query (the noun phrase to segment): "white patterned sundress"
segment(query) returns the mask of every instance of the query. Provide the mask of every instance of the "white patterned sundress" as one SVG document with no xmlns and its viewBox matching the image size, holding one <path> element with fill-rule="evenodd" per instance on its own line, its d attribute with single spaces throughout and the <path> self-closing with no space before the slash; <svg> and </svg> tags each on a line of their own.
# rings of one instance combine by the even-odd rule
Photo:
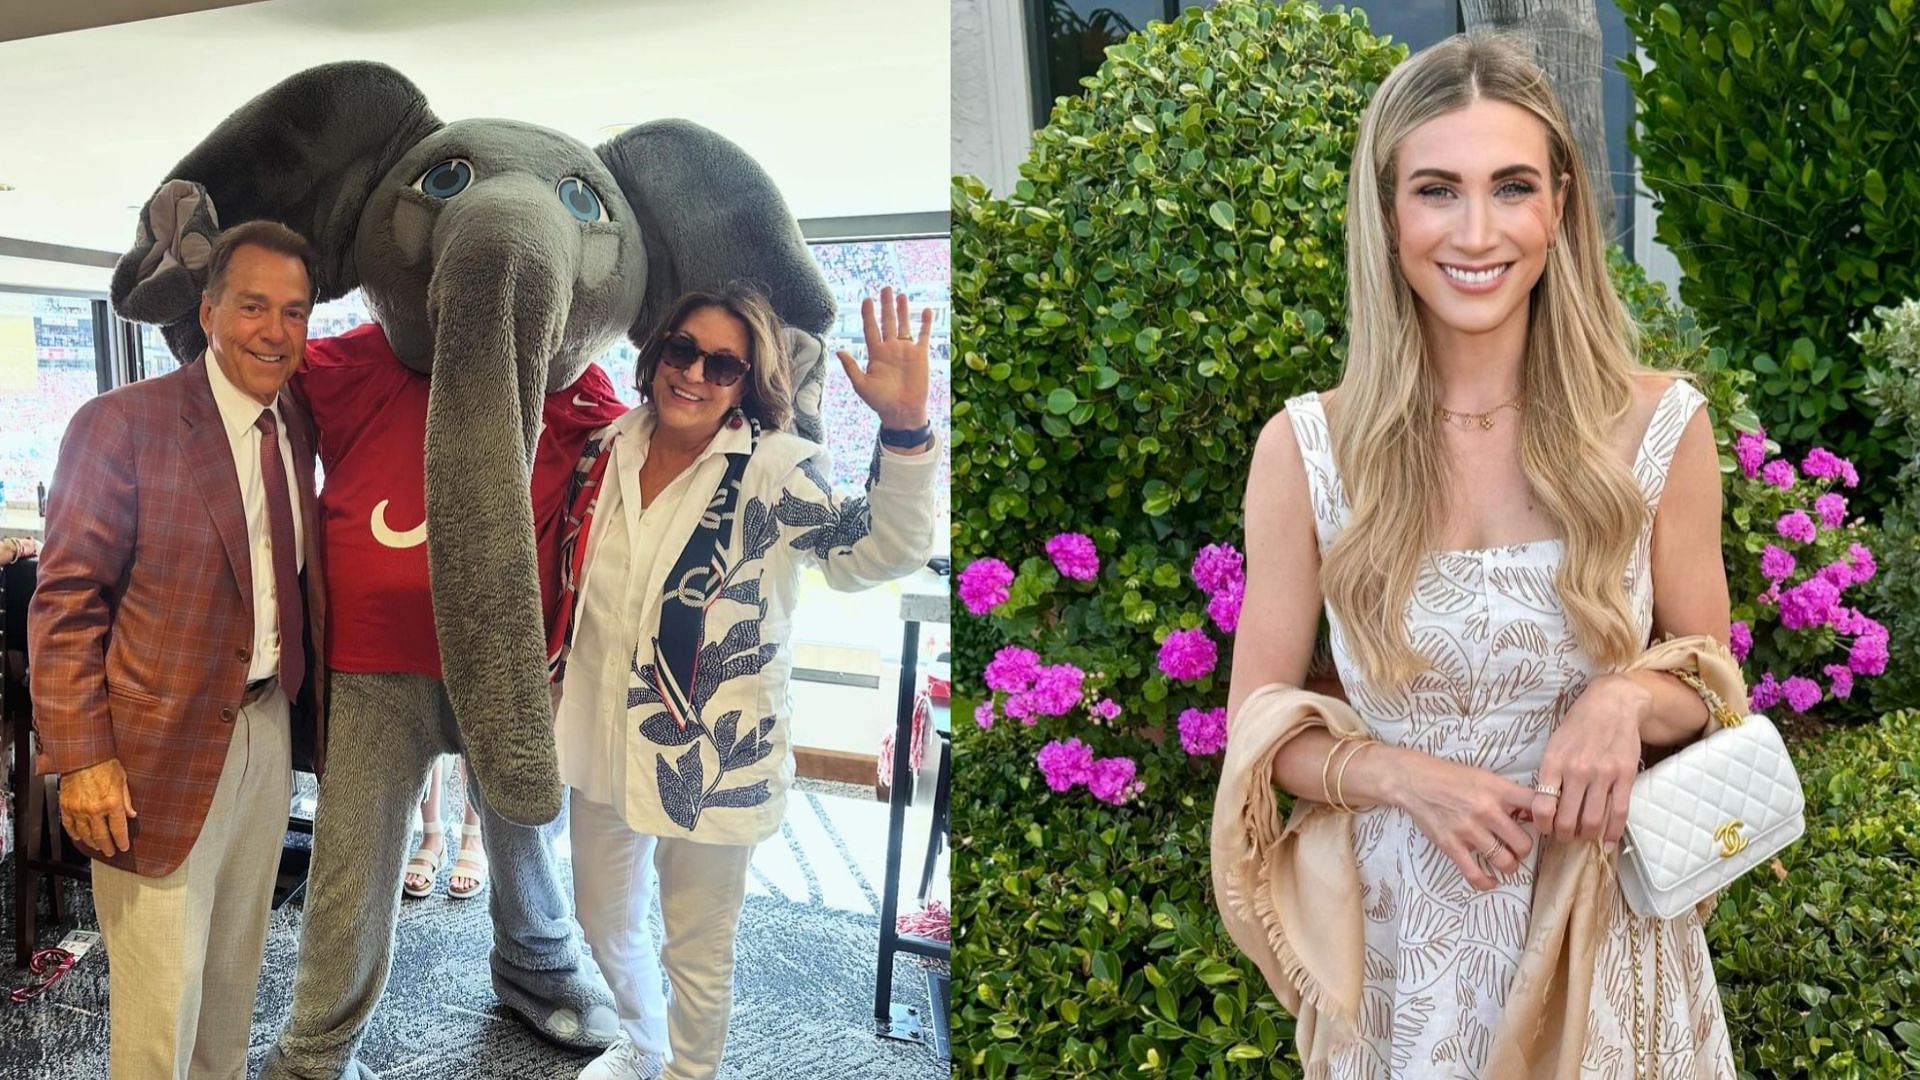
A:
<svg viewBox="0 0 1920 1080">
<path fill-rule="evenodd" d="M 1530 787 L 1552 730 L 1598 669 L 1578 645 L 1554 584 L 1563 544 L 1555 539 L 1494 548 L 1435 553 L 1420 573 L 1406 615 L 1411 642 L 1432 668 L 1401 689 L 1370 685 L 1350 656 L 1340 620 L 1328 609 L 1333 655 L 1348 698 L 1379 740 L 1485 768 Z M 1379 806 L 1352 820 L 1364 909 L 1365 971 L 1359 1042 L 1334 1057 L 1332 1076 L 1357 1079 L 1478 1077 L 1485 1063 L 1526 938 L 1539 847 L 1494 890 L 1479 893 L 1402 810 Z M 1730 1045 L 1701 925 L 1691 913 L 1670 922 L 1633 918 L 1613 888 L 1608 931 L 1598 952 L 1582 1075 L 1596 1078 L 1637 1077 L 1636 1054 L 1662 1078 L 1716 1078 L 1734 1076 Z M 1628 570 L 1633 617 L 1643 641 L 1651 632 L 1652 593 L 1647 564 L 1653 517 L 1680 434 L 1703 399 L 1693 387 L 1677 380 L 1662 395 L 1638 450 L 1633 471 L 1646 500 L 1647 517 Z M 1288 413 L 1305 462 L 1320 549 L 1324 555 L 1351 511 L 1333 460 L 1325 415 L 1316 393 L 1289 400 Z M 1641 981 L 1639 1032 L 1635 1032 L 1634 952 Z"/>
</svg>

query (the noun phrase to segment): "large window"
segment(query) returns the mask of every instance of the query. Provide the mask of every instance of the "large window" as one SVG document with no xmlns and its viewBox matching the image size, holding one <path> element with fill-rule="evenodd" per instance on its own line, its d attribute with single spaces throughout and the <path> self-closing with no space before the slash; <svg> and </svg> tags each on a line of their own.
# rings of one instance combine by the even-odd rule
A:
<svg viewBox="0 0 1920 1080">
<path fill-rule="evenodd" d="M 93 303 L 84 298 L 0 292 L 0 419 L 0 484 L 4 484 L 0 524 L 12 528 L 39 528 L 38 487 L 52 481 L 61 437 L 76 410 L 99 390 Z"/>
</svg>

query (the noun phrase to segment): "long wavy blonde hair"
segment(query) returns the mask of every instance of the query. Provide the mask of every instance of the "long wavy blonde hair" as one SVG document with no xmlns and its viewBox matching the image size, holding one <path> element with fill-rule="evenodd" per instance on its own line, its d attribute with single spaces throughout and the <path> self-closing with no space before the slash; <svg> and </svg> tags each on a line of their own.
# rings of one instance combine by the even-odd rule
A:
<svg viewBox="0 0 1920 1080">
<path fill-rule="evenodd" d="M 1351 517 L 1324 559 L 1321 585 L 1368 680 L 1402 686 L 1429 666 L 1408 640 L 1403 616 L 1421 567 L 1440 543 L 1450 483 L 1436 410 L 1439 403 L 1414 295 L 1395 258 L 1396 152 L 1417 127 L 1480 99 L 1510 103 L 1535 115 L 1547 130 L 1553 186 L 1572 183 L 1541 277 L 1532 291 L 1522 380 L 1521 465 L 1534 491 L 1563 532 L 1564 554 L 1555 582 L 1579 644 L 1603 667 L 1624 663 L 1645 643 L 1636 641 L 1624 574 L 1645 516 L 1644 500 L 1628 468 L 1617 457 L 1610 438 L 1632 404 L 1638 334 L 1610 283 L 1598 220 L 1575 139 L 1543 73 L 1515 39 L 1460 34 L 1418 53 L 1389 74 L 1363 115 L 1351 169 L 1347 226 L 1349 353 L 1330 424 L 1334 454 L 1352 504 Z"/>
</svg>

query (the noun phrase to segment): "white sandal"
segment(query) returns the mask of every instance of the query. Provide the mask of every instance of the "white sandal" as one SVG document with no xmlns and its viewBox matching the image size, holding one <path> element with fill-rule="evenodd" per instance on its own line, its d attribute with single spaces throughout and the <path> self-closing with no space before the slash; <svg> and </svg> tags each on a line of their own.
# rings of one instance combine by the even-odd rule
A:
<svg viewBox="0 0 1920 1080">
<path fill-rule="evenodd" d="M 482 829 L 480 825 L 463 823 L 460 828 L 461 843 L 459 851 L 449 872 L 448 896 L 454 899 L 469 899 L 484 891 L 488 884 L 489 868 L 482 840 Z M 456 890 L 451 883 L 456 876 L 471 878 L 475 883 L 470 889 Z"/>
<path fill-rule="evenodd" d="M 440 823 L 423 823 L 421 845 L 414 853 L 406 865 L 403 875 L 403 894 L 415 898 L 424 898 L 432 894 L 440 868 L 444 862 L 447 843 L 443 836 L 438 852 L 425 846 L 427 838 L 442 835 L 444 829 Z M 417 876 L 425 879 L 425 886 L 417 889 L 405 879 L 410 876 Z"/>
</svg>

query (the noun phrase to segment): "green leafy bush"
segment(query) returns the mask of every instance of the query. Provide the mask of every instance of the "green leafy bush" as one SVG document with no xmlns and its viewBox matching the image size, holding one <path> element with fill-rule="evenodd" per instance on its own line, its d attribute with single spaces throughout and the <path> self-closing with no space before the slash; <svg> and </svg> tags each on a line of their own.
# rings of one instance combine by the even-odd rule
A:
<svg viewBox="0 0 1920 1080">
<path fill-rule="evenodd" d="M 1640 107 L 1634 148 L 1660 211 L 1656 235 L 1677 256 L 1684 273 L 1679 295 L 1720 337 L 1738 364 L 1760 375 L 1754 399 L 1767 428 L 1782 443 L 1803 451 L 1818 438 L 1855 462 L 1869 482 L 1862 493 L 1879 505 L 1873 482 L 1892 478 L 1909 445 L 1894 428 L 1876 428 L 1858 349 L 1847 337 L 1874 306 L 1914 294 L 1920 271 L 1920 141 L 1912 138 L 1910 88 L 1920 73 L 1913 0 L 1811 0 L 1785 4 L 1762 0 L 1620 0 L 1619 6 L 1650 67 L 1628 58 L 1622 65 Z"/>
<path fill-rule="evenodd" d="M 1374 39 L 1362 13 L 1324 12 L 1310 4 L 1227 1 L 1206 12 L 1195 10 L 1116 45 L 1084 94 L 1057 104 L 1008 200 L 991 197 L 977 181 L 959 178 L 953 187 L 956 396 L 954 436 L 955 487 L 969 493 L 955 519 L 958 561 L 1001 551 L 1035 552 L 1054 530 L 1084 531 L 1133 570 L 1111 605 L 1068 616 L 1110 640 L 1118 655 L 1147 653 L 1166 629 L 1186 565 L 1201 539 L 1237 533 L 1245 465 L 1261 426 L 1293 392 L 1334 383 L 1343 355 L 1345 173 L 1362 106 L 1406 49 Z M 979 641 L 956 637 L 962 669 L 979 670 Z"/>
<path fill-rule="evenodd" d="M 1909 460 L 1897 477 L 1897 494 L 1888 507 L 1875 550 L 1880 553 L 1882 571 L 1876 582 L 1875 608 L 1891 631 L 1889 672 L 1874 686 L 1874 702 L 1883 709 L 1920 708 L 1920 461 Z M 1866 357 L 1868 397 L 1879 408 L 1881 422 L 1903 433 L 1915 445 L 1920 445 L 1920 301 L 1909 299 L 1897 307 L 1874 310 L 1879 323 L 1853 335 Z"/>
<path fill-rule="evenodd" d="M 1898 712 L 1876 725 L 1839 731 L 1816 742 L 1792 747 L 1808 800 L 1806 837 L 1783 853 L 1784 880 L 1758 869 L 1724 891 L 1706 929 L 1733 1043 L 1743 1077 L 1887 1077 L 1920 1075 L 1920 869 L 1920 713 Z"/>
</svg>

